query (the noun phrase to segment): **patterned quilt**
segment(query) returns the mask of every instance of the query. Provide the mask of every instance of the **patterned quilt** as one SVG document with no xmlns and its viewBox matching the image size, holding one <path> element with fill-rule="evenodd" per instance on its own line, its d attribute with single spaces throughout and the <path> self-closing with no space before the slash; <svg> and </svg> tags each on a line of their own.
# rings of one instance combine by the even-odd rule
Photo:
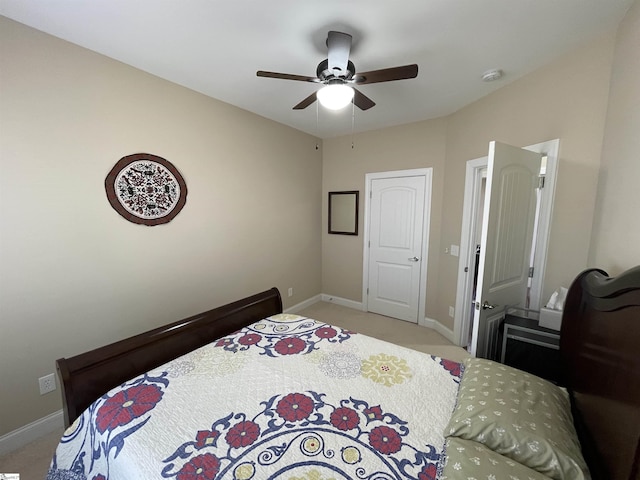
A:
<svg viewBox="0 0 640 480">
<path fill-rule="evenodd" d="M 131 380 L 98 399 L 66 430 L 53 458 L 47 479 L 120 480 L 151 479 L 203 480 L 224 479 L 243 480 L 277 478 L 294 480 L 367 479 L 406 479 L 435 480 L 441 467 L 445 440 L 443 433 L 453 411 L 461 376 L 461 365 L 296 315 L 281 314 L 260 321 Z"/>
</svg>

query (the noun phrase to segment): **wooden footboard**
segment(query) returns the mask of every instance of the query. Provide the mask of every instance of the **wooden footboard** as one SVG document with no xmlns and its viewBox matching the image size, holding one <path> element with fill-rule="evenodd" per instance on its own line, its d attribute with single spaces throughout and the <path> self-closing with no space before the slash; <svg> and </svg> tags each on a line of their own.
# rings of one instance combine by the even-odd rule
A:
<svg viewBox="0 0 640 480">
<path fill-rule="evenodd" d="M 263 318 L 282 312 L 282 302 L 280 294 L 276 287 L 266 291 L 214 309 L 93 350 L 73 357 L 57 359 L 56 363 L 62 386 L 64 418 L 66 428 L 95 400 L 113 388 L 132 378 L 211 342 L 216 339 L 232 333 Z"/>
</svg>

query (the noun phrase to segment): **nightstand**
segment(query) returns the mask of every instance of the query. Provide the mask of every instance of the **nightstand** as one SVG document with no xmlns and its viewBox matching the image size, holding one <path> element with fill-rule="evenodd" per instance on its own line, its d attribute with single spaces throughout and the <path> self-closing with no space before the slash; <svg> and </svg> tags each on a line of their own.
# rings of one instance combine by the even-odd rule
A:
<svg viewBox="0 0 640 480">
<path fill-rule="evenodd" d="M 531 373 L 556 383 L 560 380 L 560 357 L 559 352 L 560 332 L 539 326 L 537 318 L 528 318 L 507 314 L 504 321 L 502 341 L 501 362 L 505 364 Z"/>
</svg>

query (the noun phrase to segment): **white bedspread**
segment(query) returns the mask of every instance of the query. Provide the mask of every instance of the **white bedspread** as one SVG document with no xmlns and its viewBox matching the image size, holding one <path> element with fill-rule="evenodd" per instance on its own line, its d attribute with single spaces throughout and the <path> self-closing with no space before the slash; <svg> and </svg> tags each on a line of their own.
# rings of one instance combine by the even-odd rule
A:
<svg viewBox="0 0 640 480">
<path fill-rule="evenodd" d="M 102 396 L 65 432 L 53 459 L 48 479 L 128 480 L 174 478 L 180 480 L 247 479 L 285 478 L 290 480 L 367 479 L 436 479 L 444 443 L 443 432 L 454 408 L 461 373 L 459 364 L 361 335 L 300 316 L 280 314 L 258 322 L 238 332 L 188 354 L 128 382 Z"/>
</svg>

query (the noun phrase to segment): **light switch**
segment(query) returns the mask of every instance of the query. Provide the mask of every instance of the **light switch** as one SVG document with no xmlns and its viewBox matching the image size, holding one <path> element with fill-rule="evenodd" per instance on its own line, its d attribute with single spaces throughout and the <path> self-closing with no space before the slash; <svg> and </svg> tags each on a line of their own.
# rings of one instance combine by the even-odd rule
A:
<svg viewBox="0 0 640 480">
<path fill-rule="evenodd" d="M 454 245 L 452 244 L 450 248 L 451 255 L 454 256 L 458 257 L 459 255 L 459 247 L 458 245 Z"/>
</svg>

